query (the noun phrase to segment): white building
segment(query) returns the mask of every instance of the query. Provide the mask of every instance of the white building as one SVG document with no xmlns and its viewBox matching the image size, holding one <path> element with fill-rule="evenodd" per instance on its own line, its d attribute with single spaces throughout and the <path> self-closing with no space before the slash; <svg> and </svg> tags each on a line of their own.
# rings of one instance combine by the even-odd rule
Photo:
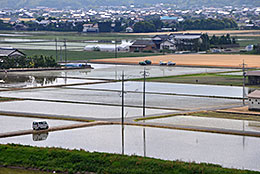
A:
<svg viewBox="0 0 260 174">
<path fill-rule="evenodd" d="M 174 50 L 175 51 L 176 50 L 176 46 L 174 42 L 169 40 L 167 40 L 163 41 L 160 45 L 160 50 L 166 49 L 167 50 Z"/>
<path fill-rule="evenodd" d="M 249 94 L 248 95 L 248 108 L 249 110 L 253 110 L 260 111 L 260 90 L 256 90 L 254 91 Z"/>
</svg>

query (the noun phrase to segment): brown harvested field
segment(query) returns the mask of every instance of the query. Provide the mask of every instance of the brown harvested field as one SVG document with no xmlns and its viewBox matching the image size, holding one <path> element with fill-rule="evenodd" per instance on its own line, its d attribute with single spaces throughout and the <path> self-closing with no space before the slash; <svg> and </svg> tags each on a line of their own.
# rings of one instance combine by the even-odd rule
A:
<svg viewBox="0 0 260 174">
<path fill-rule="evenodd" d="M 213 34 L 217 35 L 221 35 L 229 33 L 230 34 L 234 34 L 238 36 L 239 34 L 239 36 L 250 35 L 255 36 L 260 35 L 260 30 L 189 30 L 187 31 L 170 32 L 160 32 L 144 33 L 127 33 L 127 35 L 157 35 L 161 34 L 182 33 L 208 33 L 209 35 L 213 35 Z"/>
<path fill-rule="evenodd" d="M 221 67 L 240 67 L 243 62 L 243 59 L 247 66 L 247 67 L 252 68 L 260 68 L 260 55 L 234 55 L 212 54 L 183 54 L 185 55 L 177 54 L 170 54 L 168 55 L 156 56 L 142 57 L 120 58 L 91 60 L 93 61 L 90 62 L 109 63 L 113 63 L 132 64 L 137 64 L 141 61 L 143 61 L 147 59 L 151 60 L 153 64 L 159 64 L 160 61 L 164 61 L 166 62 L 171 61 L 176 62 L 177 65 L 186 66 L 200 66 Z"/>
</svg>

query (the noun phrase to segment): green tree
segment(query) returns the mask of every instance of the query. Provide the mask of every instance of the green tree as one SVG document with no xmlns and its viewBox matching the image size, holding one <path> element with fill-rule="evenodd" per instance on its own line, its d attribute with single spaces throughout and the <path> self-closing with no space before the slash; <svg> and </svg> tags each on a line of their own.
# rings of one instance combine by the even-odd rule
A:
<svg viewBox="0 0 260 174">
<path fill-rule="evenodd" d="M 137 22 L 134 26 L 133 28 L 134 32 L 140 33 L 147 32 L 155 32 L 156 30 L 155 26 L 149 22 L 145 21 L 140 21 L 142 22 Z"/>
<path fill-rule="evenodd" d="M 110 21 L 108 22 L 98 22 L 98 27 L 100 32 L 111 32 L 111 22 Z"/>
</svg>

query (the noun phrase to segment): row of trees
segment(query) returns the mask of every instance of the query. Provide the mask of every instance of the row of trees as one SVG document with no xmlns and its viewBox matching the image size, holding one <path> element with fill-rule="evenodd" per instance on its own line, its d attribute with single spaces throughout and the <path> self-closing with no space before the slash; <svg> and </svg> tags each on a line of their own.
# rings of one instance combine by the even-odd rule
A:
<svg viewBox="0 0 260 174">
<path fill-rule="evenodd" d="M 180 24 L 176 26 L 176 28 L 184 30 L 219 30 L 224 29 L 237 28 L 238 26 L 236 22 L 232 19 L 227 18 L 219 19 L 207 18 L 209 19 L 203 19 L 189 20 L 189 19 L 179 23 Z"/>
<path fill-rule="evenodd" d="M 197 20 L 192 19 L 188 19 L 182 22 L 177 22 L 169 24 L 170 23 L 164 23 L 158 18 L 150 18 L 149 20 L 138 22 L 133 26 L 134 32 L 154 32 L 159 30 L 163 27 L 171 28 L 174 30 L 215 30 L 226 29 L 237 28 L 238 26 L 236 22 L 232 19 L 225 18 L 223 19 L 211 19 L 213 18 L 205 19 L 195 19 Z"/>
<path fill-rule="evenodd" d="M 232 44 L 236 44 L 236 42 L 235 38 L 232 38 L 231 39 L 230 34 L 225 35 L 227 36 L 223 35 L 218 37 L 218 36 L 213 35 L 210 40 L 210 44 L 213 45 L 223 45 Z"/>
<path fill-rule="evenodd" d="M 124 31 L 128 26 L 132 26 L 134 31 L 138 33 L 147 32 L 154 32 L 159 30 L 163 27 L 171 28 L 174 30 L 214 30 L 225 29 L 236 28 L 237 26 L 236 22 L 232 19 L 225 18 L 223 19 L 211 19 L 213 18 L 205 19 L 187 19 L 182 22 L 177 22 L 166 23 L 161 21 L 159 16 L 147 16 L 144 21 L 141 21 L 136 23 L 130 19 L 122 19 L 114 22 L 115 25 L 113 27 L 111 26 L 112 22 L 108 21 L 103 22 L 91 21 L 94 23 L 98 23 L 100 33 L 101 32 L 120 32 Z M 84 22 L 75 22 L 77 23 L 69 22 L 63 22 L 44 24 L 40 24 L 36 22 L 28 21 L 30 22 L 21 22 L 20 24 L 24 25 L 26 30 L 35 31 L 76 31 L 81 32 L 83 29 Z M 11 30 L 15 27 L 10 24 L 3 23 L 3 21 L 0 21 L 0 30 Z M 41 17 L 37 17 L 37 21 L 41 22 L 45 18 Z M 52 20 L 56 18 L 48 18 L 48 20 Z"/>
<path fill-rule="evenodd" d="M 73 31 L 82 32 L 84 23 L 80 22 L 75 23 L 67 22 L 52 23 L 44 25 L 36 23 L 37 22 L 33 22 L 29 21 L 31 22 L 23 22 L 21 23 L 27 27 L 28 27 L 27 30 L 32 31 Z"/>
<path fill-rule="evenodd" d="M 52 56 L 42 56 L 44 55 L 38 56 L 36 55 L 32 57 L 25 57 L 21 56 L 17 57 L 1 57 L 0 60 L 0 69 L 18 68 L 31 68 L 48 67 L 57 67 L 58 65 L 55 60 Z"/>
</svg>

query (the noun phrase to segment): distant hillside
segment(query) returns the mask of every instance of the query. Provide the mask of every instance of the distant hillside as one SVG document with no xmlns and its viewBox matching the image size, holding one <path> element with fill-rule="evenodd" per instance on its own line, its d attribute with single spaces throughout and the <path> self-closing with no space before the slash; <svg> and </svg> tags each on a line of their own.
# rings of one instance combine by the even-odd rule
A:
<svg viewBox="0 0 260 174">
<path fill-rule="evenodd" d="M 39 6 L 44 6 L 48 7 L 61 8 L 69 7 L 74 8 L 86 8 L 90 6 L 114 5 L 127 5 L 131 4 L 140 5 L 144 5 L 155 4 L 159 3 L 174 4 L 181 8 L 188 8 L 206 6 L 211 6 L 218 7 L 232 5 L 236 6 L 240 6 L 240 7 L 244 5 L 258 7 L 256 6 L 260 6 L 260 0 L 158 0 L 104 0 L 0 0 L 1 6 L 0 8 L 20 8 L 27 7 L 31 8 Z"/>
</svg>

